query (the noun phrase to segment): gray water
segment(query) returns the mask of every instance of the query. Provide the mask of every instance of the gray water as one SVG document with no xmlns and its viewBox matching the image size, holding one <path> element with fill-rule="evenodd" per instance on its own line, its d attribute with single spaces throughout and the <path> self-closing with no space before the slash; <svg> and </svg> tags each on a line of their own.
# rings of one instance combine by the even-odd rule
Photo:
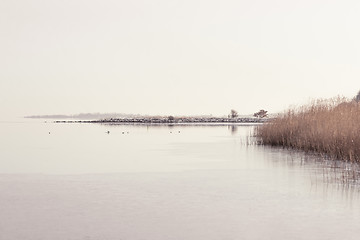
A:
<svg viewBox="0 0 360 240">
<path fill-rule="evenodd" d="M 89 124 L 55 124 L 48 122 L 23 120 L 16 122 L 0 122 L 0 240 L 163 240 L 275 239 L 357 239 L 360 235 L 360 203 L 359 184 L 343 172 L 349 172 L 349 166 L 338 165 L 318 158 L 287 150 L 254 145 L 250 136 L 254 126 L 113 126 Z"/>
</svg>

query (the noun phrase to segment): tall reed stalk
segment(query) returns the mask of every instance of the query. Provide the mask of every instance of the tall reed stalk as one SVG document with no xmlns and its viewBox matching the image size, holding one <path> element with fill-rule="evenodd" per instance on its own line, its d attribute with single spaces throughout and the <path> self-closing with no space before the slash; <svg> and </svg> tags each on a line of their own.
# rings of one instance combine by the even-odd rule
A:
<svg viewBox="0 0 360 240">
<path fill-rule="evenodd" d="M 255 134 L 260 138 L 262 143 L 266 145 L 281 146 L 320 153 L 327 157 L 342 160 L 354 162 L 360 162 L 360 103 L 354 101 L 350 101 L 343 98 L 335 98 L 326 100 L 317 100 L 308 105 L 288 110 L 273 120 L 258 127 Z"/>
</svg>

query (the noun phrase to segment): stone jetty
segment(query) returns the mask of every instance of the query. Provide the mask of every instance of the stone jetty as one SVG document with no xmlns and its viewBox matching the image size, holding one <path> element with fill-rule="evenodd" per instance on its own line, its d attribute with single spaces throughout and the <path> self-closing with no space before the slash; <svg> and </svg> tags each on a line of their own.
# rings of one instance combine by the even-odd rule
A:
<svg viewBox="0 0 360 240">
<path fill-rule="evenodd" d="M 269 120 L 268 118 L 250 118 L 252 117 L 244 118 L 232 118 L 210 117 L 138 117 L 136 118 L 112 118 L 96 120 L 91 120 L 69 121 L 55 121 L 55 123 L 90 123 L 113 124 L 225 124 L 246 123 L 263 123 Z"/>
</svg>

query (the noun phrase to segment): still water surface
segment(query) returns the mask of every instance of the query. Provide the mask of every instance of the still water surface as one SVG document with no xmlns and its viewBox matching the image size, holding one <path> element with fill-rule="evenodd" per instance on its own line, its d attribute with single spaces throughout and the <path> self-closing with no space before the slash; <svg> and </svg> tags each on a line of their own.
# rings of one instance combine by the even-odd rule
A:
<svg viewBox="0 0 360 240">
<path fill-rule="evenodd" d="M 7 240 L 86 240 L 153 240 L 215 239 L 357 239 L 360 235 L 360 197 L 358 184 L 345 179 L 338 167 L 300 153 L 249 144 L 249 136 L 254 126 L 115 126 L 88 124 L 55 124 L 31 120 L 25 121 L 0 123 L 0 240 Z"/>
</svg>

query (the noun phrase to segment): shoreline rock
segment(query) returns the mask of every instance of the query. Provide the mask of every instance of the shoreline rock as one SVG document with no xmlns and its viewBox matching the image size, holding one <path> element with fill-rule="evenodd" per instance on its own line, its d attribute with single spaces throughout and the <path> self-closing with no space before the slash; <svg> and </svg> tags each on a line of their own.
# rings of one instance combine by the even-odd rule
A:
<svg viewBox="0 0 360 240">
<path fill-rule="evenodd" d="M 145 118 L 114 118 L 95 120 L 80 120 L 76 121 L 72 120 L 68 121 L 63 120 L 59 121 L 53 121 L 56 123 L 90 123 L 113 124 L 189 124 L 193 123 L 200 124 L 206 124 L 215 123 L 223 124 L 246 123 L 262 123 L 266 122 L 270 120 L 269 118 L 214 118 L 216 117 L 210 118 L 186 117 L 176 118 L 170 118 L 166 117 L 162 118 L 149 118 L 143 117 Z"/>
</svg>

